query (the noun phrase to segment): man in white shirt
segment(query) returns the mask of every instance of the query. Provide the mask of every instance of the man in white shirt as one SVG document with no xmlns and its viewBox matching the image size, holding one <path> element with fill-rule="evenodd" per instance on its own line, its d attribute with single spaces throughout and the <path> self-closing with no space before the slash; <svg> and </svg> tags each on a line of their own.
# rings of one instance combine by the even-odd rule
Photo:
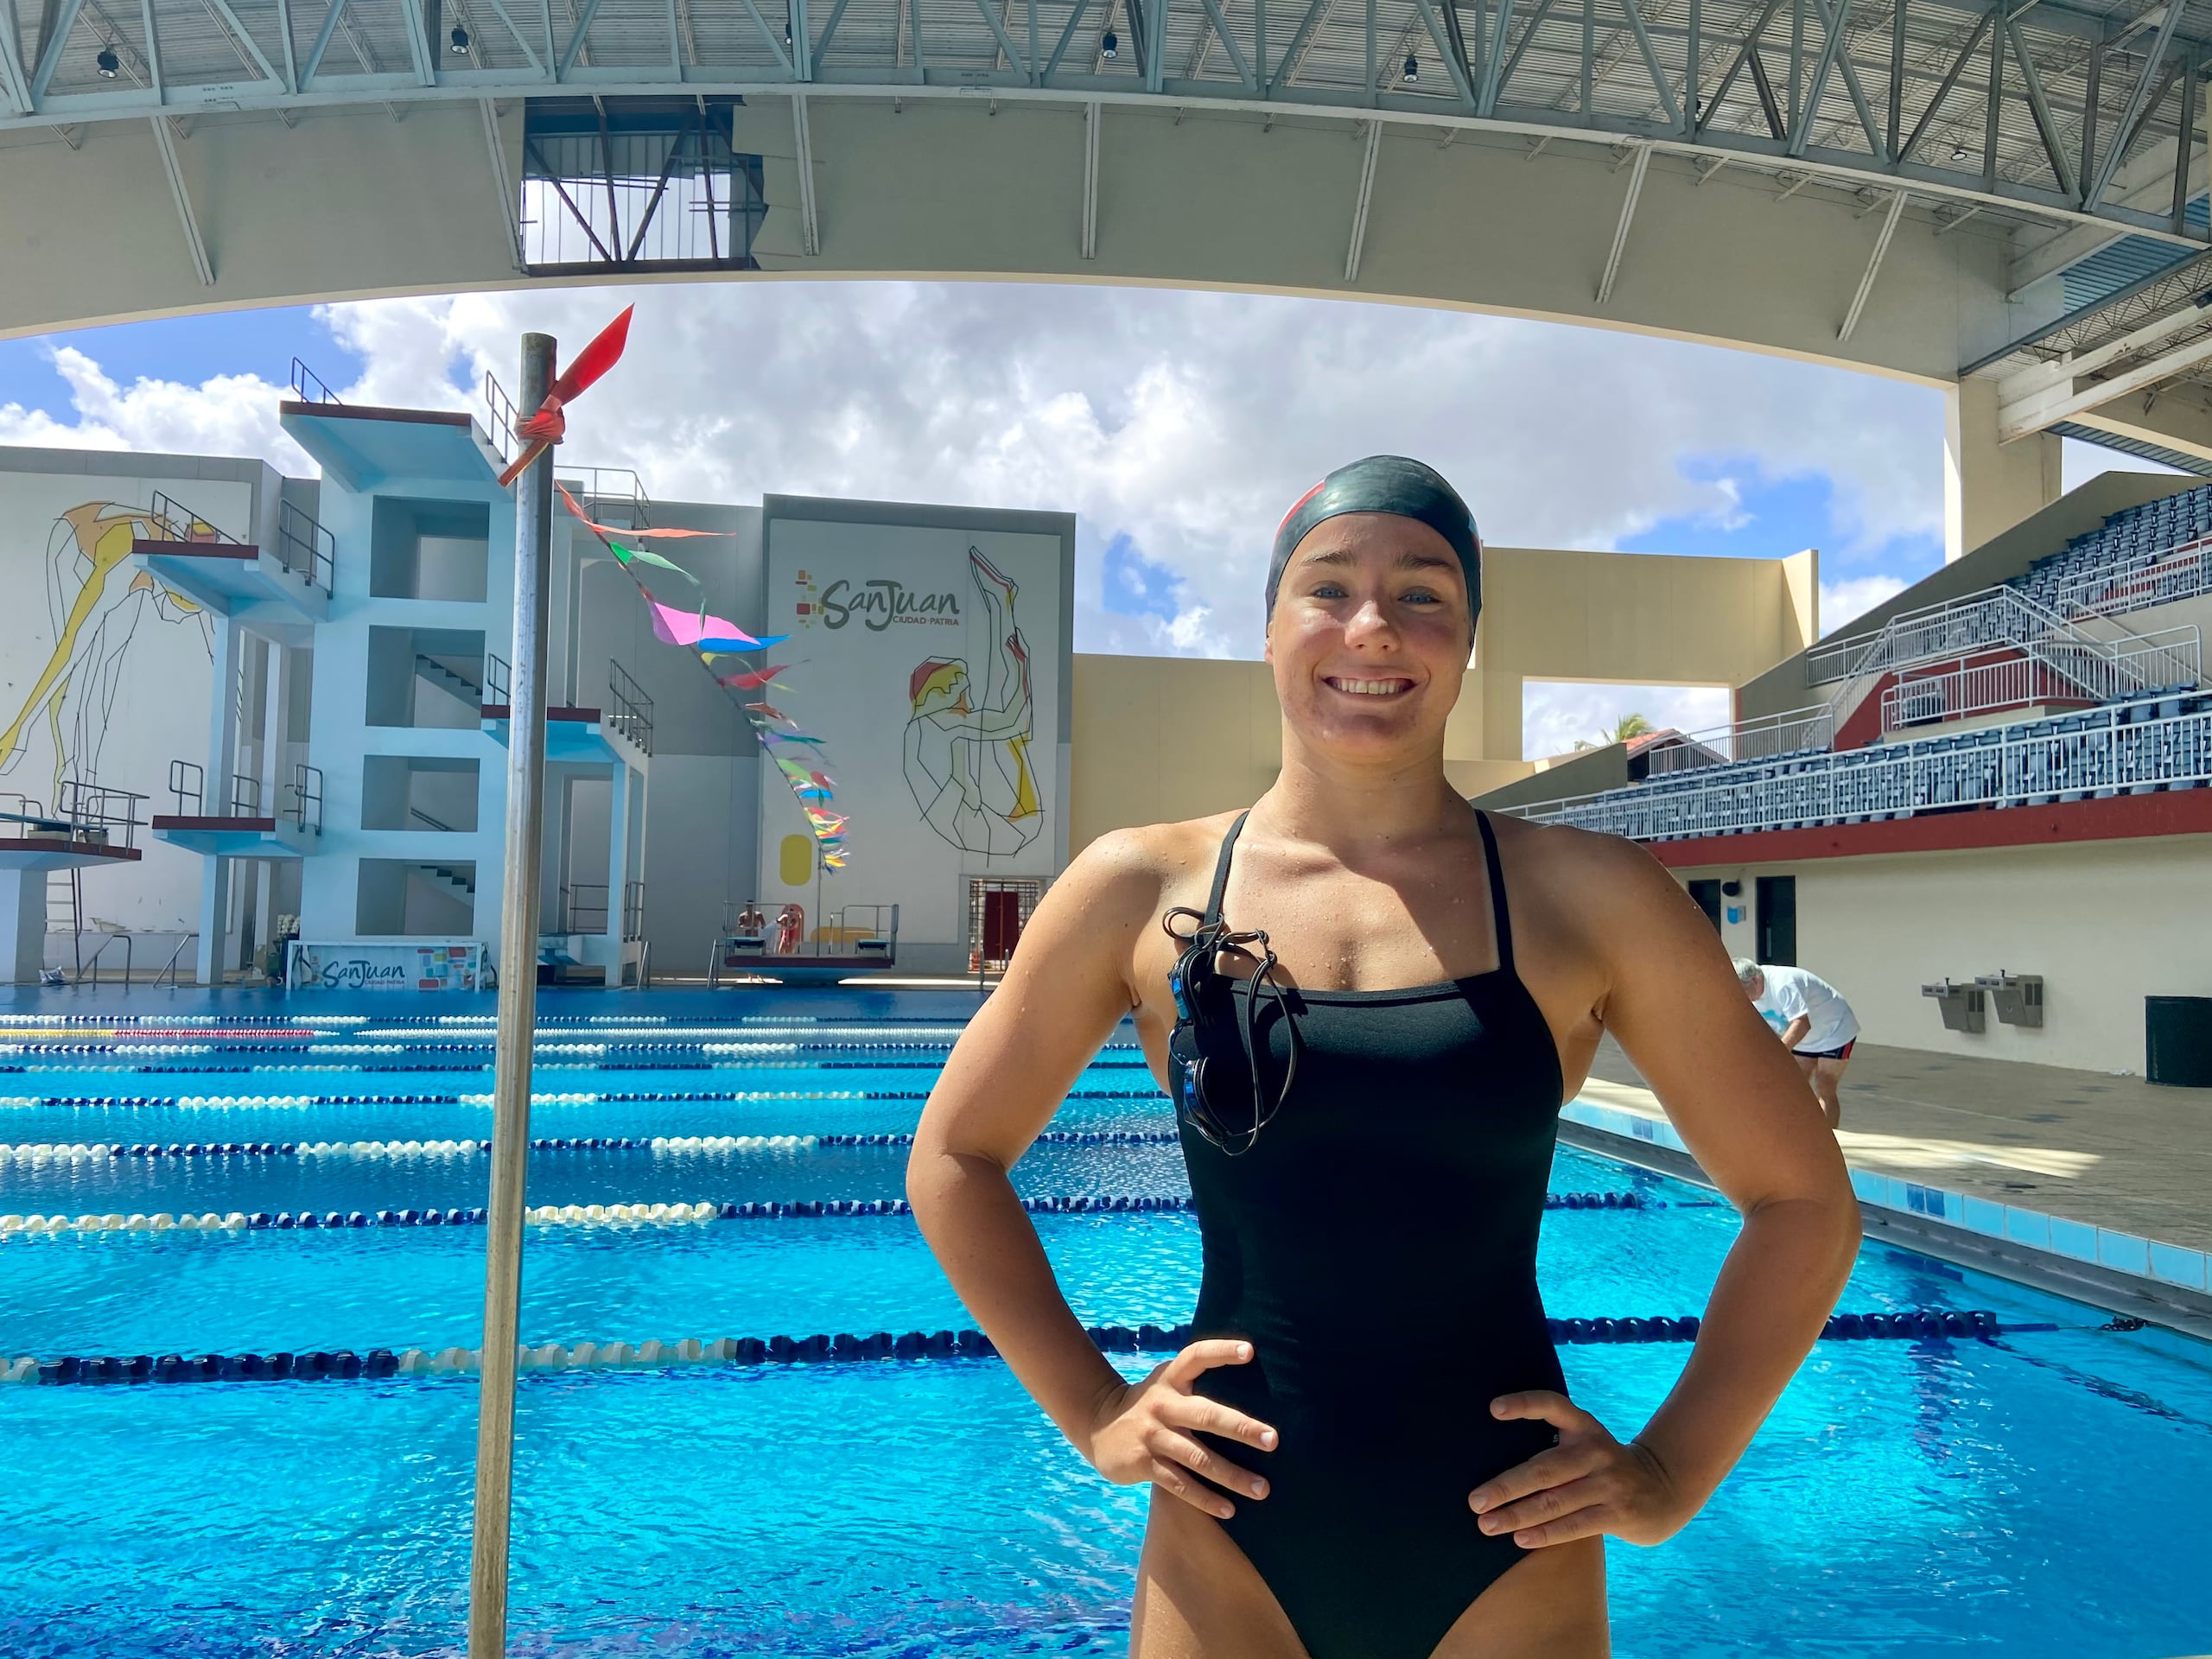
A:
<svg viewBox="0 0 2212 1659">
<path fill-rule="evenodd" d="M 1746 957 L 1732 961 L 1740 982 L 1758 1012 L 1796 1056 L 1832 1129 L 1840 1124 L 1840 1083 L 1860 1028 L 1848 1003 L 1834 988 L 1808 971 L 1795 967 L 1759 964 Z"/>
</svg>

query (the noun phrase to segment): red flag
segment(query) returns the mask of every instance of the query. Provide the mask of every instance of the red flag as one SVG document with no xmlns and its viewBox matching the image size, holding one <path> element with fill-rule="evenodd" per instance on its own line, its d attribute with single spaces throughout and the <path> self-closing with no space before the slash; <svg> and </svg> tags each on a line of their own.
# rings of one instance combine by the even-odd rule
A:
<svg viewBox="0 0 2212 1659">
<path fill-rule="evenodd" d="M 499 477 L 500 487 L 509 487 L 550 445 L 562 442 L 565 435 L 564 405 L 582 394 L 620 359 L 626 347 L 629 325 L 634 307 L 626 308 L 588 344 L 566 371 L 560 375 L 537 410 L 516 425 L 516 435 L 529 441 L 522 453 Z"/>
<path fill-rule="evenodd" d="M 590 341 L 555 382 L 550 396 L 563 404 L 570 402 L 592 385 L 622 357 L 634 306 L 627 308 Z"/>
</svg>

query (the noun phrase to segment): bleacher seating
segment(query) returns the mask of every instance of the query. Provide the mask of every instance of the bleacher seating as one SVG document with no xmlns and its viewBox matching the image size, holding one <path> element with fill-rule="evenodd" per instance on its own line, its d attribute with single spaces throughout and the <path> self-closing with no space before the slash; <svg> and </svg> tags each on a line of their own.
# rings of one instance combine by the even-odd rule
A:
<svg viewBox="0 0 2212 1659">
<path fill-rule="evenodd" d="M 2080 593 L 2084 583 L 2114 590 L 2100 609 L 2124 610 L 2181 595 L 2145 582 L 2138 588 L 2128 579 L 2148 576 L 2164 562 L 2212 535 L 2212 484 L 2111 515 L 2098 530 L 2072 539 L 2064 550 L 2039 560 L 2008 584 L 2053 610 L 2067 613 L 2069 595 Z"/>
<path fill-rule="evenodd" d="M 2063 715 L 1936 737 L 1699 768 L 1569 803 L 1529 809 L 1527 816 L 1642 840 L 1667 840 L 1908 817 L 1926 810 L 1972 806 L 2011 807 L 2203 786 L 2212 783 L 2212 694 L 2173 690 Z"/>
</svg>

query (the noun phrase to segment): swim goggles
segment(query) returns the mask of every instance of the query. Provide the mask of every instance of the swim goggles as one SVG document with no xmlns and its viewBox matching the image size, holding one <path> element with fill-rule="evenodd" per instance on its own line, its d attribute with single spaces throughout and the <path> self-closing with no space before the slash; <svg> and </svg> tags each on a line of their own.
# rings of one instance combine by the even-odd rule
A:
<svg viewBox="0 0 2212 1659">
<path fill-rule="evenodd" d="M 1162 917 L 1163 930 L 1183 947 L 1169 973 L 1169 985 L 1178 1017 L 1169 1039 L 1170 1095 L 1179 1119 L 1225 1155 L 1248 1153 L 1290 1093 L 1296 1077 L 1300 1042 L 1287 989 L 1276 977 L 1278 961 L 1264 930 L 1236 931 L 1193 908 L 1177 906 Z M 1271 999 L 1288 1039 L 1288 1053 L 1281 1084 L 1269 1101 L 1258 1027 L 1262 997 Z M 1220 970 L 1217 957 L 1232 949 L 1255 957 L 1259 965 L 1246 981 Z M 1231 1043 L 1224 1027 L 1233 1028 L 1237 1041 Z M 1241 1048 L 1242 1071 L 1235 1065 Z"/>
</svg>

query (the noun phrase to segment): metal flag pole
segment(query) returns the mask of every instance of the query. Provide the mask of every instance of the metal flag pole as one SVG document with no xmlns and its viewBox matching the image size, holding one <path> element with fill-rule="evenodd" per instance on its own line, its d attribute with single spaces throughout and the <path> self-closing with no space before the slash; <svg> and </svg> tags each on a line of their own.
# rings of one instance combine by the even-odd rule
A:
<svg viewBox="0 0 2212 1659">
<path fill-rule="evenodd" d="M 516 486 L 516 556 L 505 852 L 490 1186 L 468 1632 L 468 1659 L 505 1659 L 514 1402 L 535 1011 L 544 778 L 545 679 L 543 645 L 548 621 L 553 461 L 549 449 L 522 472 Z M 519 409 L 537 410 L 551 389 L 556 341 L 547 334 L 523 335 Z"/>
</svg>

